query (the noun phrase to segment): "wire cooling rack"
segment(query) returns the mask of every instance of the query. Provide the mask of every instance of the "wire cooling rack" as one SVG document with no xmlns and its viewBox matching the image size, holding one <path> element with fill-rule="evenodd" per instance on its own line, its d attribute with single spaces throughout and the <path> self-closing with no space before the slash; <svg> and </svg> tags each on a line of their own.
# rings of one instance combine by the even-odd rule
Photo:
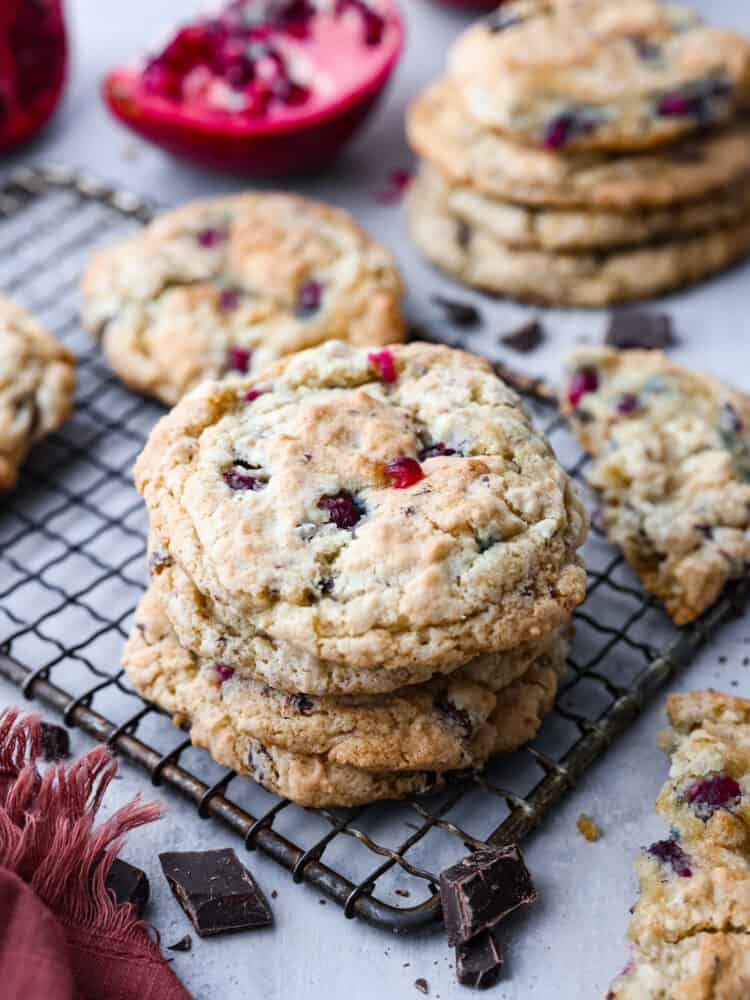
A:
<svg viewBox="0 0 750 1000">
<path fill-rule="evenodd" d="M 590 577 L 588 598 L 578 613 L 569 675 L 538 737 L 525 749 L 495 762 L 480 774 L 461 775 L 439 794 L 356 809 L 306 810 L 267 793 L 252 781 L 219 768 L 161 713 L 134 696 L 119 666 L 120 651 L 145 582 L 145 512 L 131 482 L 131 467 L 161 409 L 119 385 L 78 323 L 77 282 L 91 248 L 135 229 L 150 219 L 153 209 L 140 199 L 67 171 L 24 169 L 0 189 L 0 288 L 35 312 L 77 354 L 79 386 L 75 415 L 61 430 L 37 447 L 24 467 L 18 489 L 0 500 L 0 672 L 23 691 L 60 711 L 67 725 L 76 725 L 143 769 L 155 784 L 169 785 L 196 804 L 199 817 L 223 820 L 250 848 L 264 851 L 291 872 L 294 882 L 309 882 L 343 907 L 344 913 L 399 932 L 415 930 L 440 919 L 437 873 L 475 846 L 522 840 L 638 713 L 647 698 L 677 670 L 688 663 L 699 644 L 746 599 L 745 587 L 733 588 L 699 623 L 678 632 L 655 603 L 646 597 L 619 556 L 595 530 L 584 551 Z M 563 462 L 585 492 L 585 459 L 547 395 L 531 382 L 520 387 Z"/>
</svg>

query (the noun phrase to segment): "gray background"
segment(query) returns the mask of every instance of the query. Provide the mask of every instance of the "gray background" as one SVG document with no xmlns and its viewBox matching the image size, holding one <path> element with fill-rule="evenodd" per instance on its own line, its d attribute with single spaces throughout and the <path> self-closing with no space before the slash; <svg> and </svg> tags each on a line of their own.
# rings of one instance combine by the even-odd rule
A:
<svg viewBox="0 0 750 1000">
<path fill-rule="evenodd" d="M 570 1000 L 597 996 L 626 960 L 625 928 L 636 889 L 631 867 L 634 849 L 664 834 L 652 805 L 665 774 L 665 763 L 653 740 L 663 721 L 661 704 L 655 702 L 526 845 L 526 856 L 542 894 L 539 905 L 507 922 L 507 974 L 492 996 Z M 441 933 L 403 940 L 345 919 L 334 905 L 320 906 L 317 892 L 292 885 L 285 873 L 270 861 L 254 854 L 248 861 L 266 891 L 277 889 L 276 926 L 272 931 L 196 943 L 191 954 L 174 955 L 174 966 L 196 998 L 373 998 L 419 996 L 412 985 L 417 977 L 427 978 L 431 997 L 468 996 L 454 983 L 451 954 Z M 22 162 L 53 161 L 76 166 L 169 204 L 201 194 L 233 190 L 239 183 L 171 161 L 114 125 L 99 101 L 96 88 L 105 71 L 160 37 L 177 16 L 197 5 L 169 0 L 69 0 L 68 10 L 74 45 L 72 77 L 65 101 L 51 128 L 20 156 L 3 162 L 0 173 Z M 408 48 L 386 102 L 333 172 L 294 187 L 345 206 L 397 253 L 409 284 L 408 309 L 413 320 L 434 325 L 439 319 L 429 301 L 429 293 L 451 286 L 422 264 L 409 245 L 398 207 L 384 207 L 375 200 L 389 169 L 410 163 L 401 125 L 405 105 L 418 88 L 440 72 L 447 46 L 467 18 L 426 0 L 403 0 L 409 28 Z M 665 300 L 683 340 L 674 356 L 710 369 L 750 388 L 748 328 L 750 266 L 741 267 L 697 289 Z M 169 944 L 190 929 L 162 881 L 155 855 L 159 849 L 227 846 L 232 838 L 215 821 L 201 822 L 175 795 L 148 788 L 147 794 L 162 799 L 167 815 L 157 826 L 132 834 L 125 854 L 150 874 L 154 898 L 148 915 Z M 750 668 L 742 664 L 750 654 L 750 623 L 740 621 L 726 627 L 673 688 L 715 686 L 750 696 Z M 556 378 L 561 357 L 578 339 L 599 339 L 607 319 L 604 313 L 548 310 L 543 316 L 549 335 L 546 347 L 523 361 L 526 368 Z M 471 346 L 503 358 L 496 336 L 534 311 L 480 299 L 486 326 Z M 750 30 L 750 9 L 734 0 L 695 3 L 716 21 Z M 140 774 L 125 764 L 107 799 L 109 809 L 145 787 Z M 591 845 L 576 832 L 575 820 L 583 810 L 599 821 L 605 836 Z M 0 681 L 0 705 L 19 702 L 17 691 Z M 76 751 L 90 745 L 84 737 L 73 734 Z"/>
</svg>

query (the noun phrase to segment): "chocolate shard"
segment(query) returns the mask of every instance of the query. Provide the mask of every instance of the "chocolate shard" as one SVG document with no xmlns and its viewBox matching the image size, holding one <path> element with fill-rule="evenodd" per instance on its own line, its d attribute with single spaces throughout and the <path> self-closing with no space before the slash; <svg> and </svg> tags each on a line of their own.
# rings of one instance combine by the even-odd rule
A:
<svg viewBox="0 0 750 1000">
<path fill-rule="evenodd" d="M 609 327 L 605 336 L 605 344 L 621 349 L 666 349 L 677 344 L 671 317 L 667 314 L 648 310 L 628 309 L 617 311 L 612 314 Z"/>
<path fill-rule="evenodd" d="M 444 313 L 447 319 L 456 326 L 463 327 L 472 327 L 478 325 L 482 319 L 478 309 L 472 303 L 456 300 L 437 294 L 432 296 L 432 300 Z"/>
<path fill-rule="evenodd" d="M 440 874 L 440 890 L 444 919 L 450 945 L 462 944 L 496 925 L 499 921 L 519 907 L 536 901 L 537 894 L 517 844 L 500 848 L 479 850 Z"/>
<path fill-rule="evenodd" d="M 42 758 L 46 761 L 51 762 L 67 759 L 70 755 L 70 741 L 67 729 L 59 725 L 44 722 L 40 723 L 40 746 Z"/>
<path fill-rule="evenodd" d="M 459 984 L 482 990 L 490 989 L 498 982 L 504 961 L 502 949 L 493 931 L 488 930 L 481 933 L 471 940 L 456 947 L 456 973 Z"/>
<path fill-rule="evenodd" d="M 500 341 L 504 346 L 521 353 L 529 353 L 537 349 L 545 339 L 545 333 L 542 325 L 538 318 L 526 323 L 514 330 L 500 337 Z"/>
<path fill-rule="evenodd" d="M 119 858 L 115 858 L 105 883 L 106 887 L 114 896 L 118 904 L 131 903 L 135 905 L 138 915 L 142 915 L 150 895 L 150 888 L 148 879 L 144 871 Z"/>
<path fill-rule="evenodd" d="M 176 952 L 189 952 L 192 948 L 192 939 L 189 933 L 171 945 L 167 945 L 167 949 Z"/>
<path fill-rule="evenodd" d="M 198 935 L 202 937 L 217 935 L 225 932 L 269 926 L 273 921 L 271 910 L 263 894 L 248 871 L 240 862 L 232 848 L 197 852 L 168 852 L 159 855 L 161 866 L 174 895 L 190 919 Z"/>
<path fill-rule="evenodd" d="M 427 981 L 423 978 L 418 978 L 414 983 L 415 988 L 421 993 L 425 995 L 429 995 L 429 986 Z"/>
</svg>

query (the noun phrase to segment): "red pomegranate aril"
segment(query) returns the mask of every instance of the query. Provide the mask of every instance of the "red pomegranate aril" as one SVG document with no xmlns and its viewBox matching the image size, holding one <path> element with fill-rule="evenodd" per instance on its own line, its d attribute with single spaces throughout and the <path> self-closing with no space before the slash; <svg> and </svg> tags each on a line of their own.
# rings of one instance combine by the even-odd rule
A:
<svg viewBox="0 0 750 1000">
<path fill-rule="evenodd" d="M 296 311 L 297 317 L 306 318 L 314 314 L 319 311 L 322 299 L 323 290 L 321 284 L 314 279 L 310 279 L 303 284 L 299 291 Z"/>
<path fill-rule="evenodd" d="M 391 384 L 396 382 L 398 377 L 393 354 L 390 350 L 385 349 L 379 352 L 373 352 L 368 354 L 368 362 L 373 365 L 378 369 L 380 378 L 384 383 Z"/>
<path fill-rule="evenodd" d="M 684 796 L 695 813 L 702 819 L 708 819 L 719 809 L 728 809 L 738 805 L 741 799 L 742 791 L 738 782 L 727 773 L 718 773 L 699 778 L 689 784 L 683 791 Z"/>
<path fill-rule="evenodd" d="M 219 298 L 219 306 L 224 311 L 232 311 L 239 307 L 240 299 L 240 294 L 238 291 L 231 289 L 225 289 L 221 291 Z"/>
<path fill-rule="evenodd" d="M 262 389 L 250 388 L 245 394 L 245 400 L 251 403 L 269 391 L 268 389 Z"/>
<path fill-rule="evenodd" d="M 205 228 L 197 233 L 196 239 L 200 246 L 204 248 L 215 248 L 225 241 L 227 235 L 222 231 L 215 228 Z"/>
<path fill-rule="evenodd" d="M 576 407 L 584 395 L 596 391 L 599 384 L 598 375 L 594 369 L 586 368 L 588 369 L 581 369 L 572 376 L 568 390 L 567 399 L 571 406 Z"/>
<path fill-rule="evenodd" d="M 263 489 L 267 485 L 266 481 L 254 475 L 243 466 L 238 465 L 227 471 L 223 475 L 224 482 L 233 491 L 250 491 L 257 492 Z"/>
<path fill-rule="evenodd" d="M 346 491 L 342 491 L 335 495 L 322 497 L 318 503 L 318 508 L 328 511 L 330 522 L 342 529 L 348 529 L 353 527 L 361 520 L 362 513 L 351 494 Z"/>
<path fill-rule="evenodd" d="M 660 115 L 668 117 L 673 116 L 683 116 L 689 114 L 693 109 L 694 101 L 684 94 L 678 93 L 674 93 L 662 97 L 658 105 L 658 111 Z"/>
<path fill-rule="evenodd" d="M 640 409 L 640 399 L 636 394 L 628 393 L 624 393 L 618 398 L 616 405 L 616 409 L 619 414 L 626 416 L 631 415 Z"/>
<path fill-rule="evenodd" d="M 246 374 L 249 369 L 252 356 L 252 352 L 250 349 L 234 346 L 229 349 L 229 364 L 231 369 L 242 374 Z"/>
<path fill-rule="evenodd" d="M 409 457 L 399 457 L 386 465 L 386 472 L 392 481 L 391 486 L 396 489 L 405 489 L 413 485 L 424 478 L 424 474 L 419 463 L 416 459 Z"/>
<path fill-rule="evenodd" d="M 221 664 L 215 664 L 215 671 L 221 682 L 223 683 L 231 679 L 235 672 L 234 668 Z"/>
<path fill-rule="evenodd" d="M 669 866 L 677 876 L 687 878 L 692 876 L 692 870 L 688 856 L 674 839 L 667 839 L 654 843 L 646 850 L 663 864 Z"/>
</svg>

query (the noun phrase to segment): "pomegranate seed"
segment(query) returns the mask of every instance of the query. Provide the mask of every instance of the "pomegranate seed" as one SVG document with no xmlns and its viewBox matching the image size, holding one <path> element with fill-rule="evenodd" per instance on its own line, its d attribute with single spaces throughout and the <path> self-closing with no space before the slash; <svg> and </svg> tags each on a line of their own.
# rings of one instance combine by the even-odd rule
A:
<svg viewBox="0 0 750 1000">
<path fill-rule="evenodd" d="M 226 289 L 221 292 L 219 299 L 219 305 L 222 310 L 227 311 L 232 311 L 239 306 L 240 298 L 240 293 L 234 290 Z"/>
<path fill-rule="evenodd" d="M 296 315 L 302 318 L 310 316 L 317 312 L 320 308 L 323 290 L 321 284 L 317 281 L 312 279 L 305 282 L 300 289 L 297 302 Z"/>
<path fill-rule="evenodd" d="M 226 233 L 216 228 L 205 228 L 197 233 L 196 239 L 200 246 L 204 248 L 213 248 L 221 244 L 226 238 Z"/>
<path fill-rule="evenodd" d="M 630 415 L 638 411 L 640 407 L 640 402 L 639 398 L 636 394 L 628 393 L 624 393 L 618 400 L 616 404 L 616 411 L 622 415 Z"/>
<path fill-rule="evenodd" d="M 681 877 L 692 877 L 692 871 L 688 857 L 679 845 L 674 839 L 666 839 L 654 843 L 648 848 L 648 852 L 655 857 L 662 863 L 671 867 L 675 874 Z"/>
<path fill-rule="evenodd" d="M 658 113 L 663 116 L 685 116 L 693 112 L 695 101 L 683 94 L 675 93 L 663 96 L 658 105 Z"/>
<path fill-rule="evenodd" d="M 235 669 L 222 664 L 215 664 L 215 671 L 222 683 L 231 679 L 235 672 Z"/>
<path fill-rule="evenodd" d="M 391 384 L 396 382 L 398 377 L 393 354 L 390 350 L 386 349 L 379 352 L 368 353 L 368 363 L 375 365 L 378 369 L 381 380 L 385 383 Z"/>
<path fill-rule="evenodd" d="M 419 463 L 416 459 L 409 457 L 400 457 L 391 461 L 386 467 L 386 472 L 392 480 L 392 487 L 396 489 L 404 489 L 413 485 L 424 478 L 424 474 Z"/>
<path fill-rule="evenodd" d="M 597 372 L 593 369 L 581 369 L 572 376 L 568 391 L 567 399 L 571 406 L 576 407 L 584 395 L 597 390 L 599 384 Z"/>
<path fill-rule="evenodd" d="M 253 402 L 262 395 L 268 392 L 270 390 L 262 389 L 258 389 L 252 388 L 246 392 L 245 397 L 246 402 Z"/>
<path fill-rule="evenodd" d="M 246 374 L 249 368 L 252 356 L 252 350 L 236 346 L 229 349 L 229 364 L 231 369 L 240 373 Z"/>
<path fill-rule="evenodd" d="M 237 463 L 237 465 L 223 474 L 224 481 L 232 491 L 260 491 L 267 485 L 267 481 L 251 474 L 248 470 L 254 468 L 241 463 Z"/>
<path fill-rule="evenodd" d="M 708 819 L 719 809 L 723 808 L 727 809 L 739 804 L 742 794 L 740 785 L 734 778 L 725 773 L 720 773 L 701 778 L 694 781 L 684 789 L 684 796 L 698 816 L 703 819 Z"/>
<path fill-rule="evenodd" d="M 329 521 L 342 529 L 353 528 L 361 518 L 362 512 L 350 493 L 343 491 L 333 496 L 322 497 L 317 504 L 319 508 L 329 512 Z"/>
</svg>

